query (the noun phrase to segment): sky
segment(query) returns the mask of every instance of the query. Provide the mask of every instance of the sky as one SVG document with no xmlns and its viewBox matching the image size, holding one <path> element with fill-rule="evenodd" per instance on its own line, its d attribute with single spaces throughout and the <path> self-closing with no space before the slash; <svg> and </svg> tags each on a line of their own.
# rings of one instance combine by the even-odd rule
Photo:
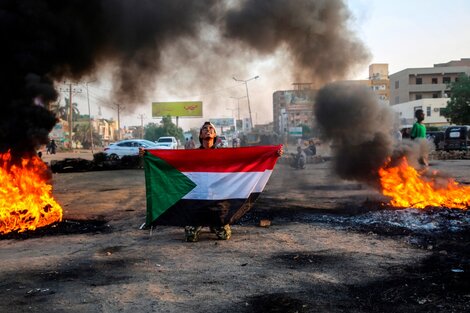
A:
<svg viewBox="0 0 470 313">
<path fill-rule="evenodd" d="M 463 58 L 470 58 L 470 37 L 468 33 L 470 26 L 470 0 L 449 0 L 445 2 L 434 0 L 344 0 L 351 13 L 350 28 L 369 50 L 371 57 L 367 64 L 359 64 L 354 72 L 344 79 L 368 79 L 368 65 L 372 63 L 389 63 L 389 75 L 408 68 L 431 67 L 435 64 Z M 204 118 L 179 118 L 179 125 L 185 131 L 192 127 L 197 127 L 210 118 L 237 117 L 237 103 L 239 103 L 242 117 L 249 117 L 246 98 L 238 100 L 232 98 L 246 96 L 245 84 L 232 80 L 233 76 L 243 80 L 259 75 L 259 79 L 248 82 L 249 95 L 253 120 L 255 124 L 272 122 L 272 95 L 274 91 L 291 89 L 294 81 L 289 77 L 286 62 L 277 55 L 254 60 L 238 73 L 227 73 L 226 77 L 204 90 L 179 90 L 174 86 L 178 68 L 158 79 L 160 83 L 148 103 L 143 103 L 133 112 L 123 110 L 120 115 L 121 126 L 131 126 L 161 121 L 151 117 L 151 101 L 202 101 L 216 108 L 204 112 Z M 90 110 L 92 116 L 117 119 L 117 110 L 108 102 L 106 94 L 112 89 L 107 82 L 109 78 L 104 74 L 95 81 L 89 84 L 90 98 Z M 81 92 L 74 97 L 82 114 L 88 114 L 88 104 L 85 85 Z M 205 79 L 196 73 L 196 79 Z"/>
</svg>

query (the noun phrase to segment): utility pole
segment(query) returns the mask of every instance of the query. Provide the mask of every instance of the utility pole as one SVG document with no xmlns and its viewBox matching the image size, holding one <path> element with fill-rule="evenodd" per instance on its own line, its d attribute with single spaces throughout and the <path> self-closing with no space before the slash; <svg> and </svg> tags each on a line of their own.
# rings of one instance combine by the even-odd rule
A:
<svg viewBox="0 0 470 313">
<path fill-rule="evenodd" d="M 89 124 L 90 132 L 90 136 L 91 150 L 92 154 L 94 153 L 93 148 L 94 150 L 93 133 L 93 128 L 91 116 L 90 104 L 89 93 L 88 84 L 94 81 L 89 81 L 91 82 L 86 82 L 87 100 L 88 106 Z"/>
<path fill-rule="evenodd" d="M 121 139 L 120 124 L 120 114 L 124 107 L 123 105 L 118 103 L 114 103 L 114 107 L 109 107 L 112 109 L 117 111 L 117 119 L 118 129 L 117 140 L 119 140 Z"/>
<path fill-rule="evenodd" d="M 117 115 L 118 133 L 117 137 L 119 137 L 116 139 L 120 140 L 121 139 L 120 124 L 120 116 L 121 106 L 122 108 L 121 104 L 117 103 L 114 105 L 116 105 Z"/>
<path fill-rule="evenodd" d="M 144 137 L 144 130 L 143 121 L 145 117 L 145 115 L 143 114 L 139 114 L 138 117 L 141 121 L 141 139 L 145 138 Z"/>
<path fill-rule="evenodd" d="M 73 149 L 72 142 L 73 122 L 73 117 L 72 92 L 72 85 L 70 82 L 69 87 L 69 137 L 70 149 Z"/>
<path fill-rule="evenodd" d="M 72 86 L 77 84 L 70 82 L 64 82 L 65 85 L 68 85 L 68 88 L 59 88 L 59 91 L 64 92 L 68 92 L 69 94 L 69 112 L 68 116 L 69 130 L 69 139 L 70 149 L 73 149 L 72 145 L 73 135 L 72 136 L 73 130 L 73 93 L 80 93 L 83 91 L 79 88 L 72 87 Z"/>
</svg>

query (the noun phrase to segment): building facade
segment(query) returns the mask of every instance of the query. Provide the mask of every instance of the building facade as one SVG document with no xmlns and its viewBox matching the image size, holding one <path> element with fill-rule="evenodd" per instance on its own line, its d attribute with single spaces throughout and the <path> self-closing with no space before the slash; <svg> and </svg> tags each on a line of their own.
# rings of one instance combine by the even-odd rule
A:
<svg viewBox="0 0 470 313">
<path fill-rule="evenodd" d="M 438 98 L 434 99 L 430 98 L 415 100 L 414 101 L 406 102 L 391 106 L 391 107 L 396 113 L 397 119 L 401 127 L 411 127 L 415 120 L 414 114 L 416 110 L 421 109 L 423 110 L 425 115 L 424 124 L 427 126 L 433 126 L 440 127 L 449 125 L 449 123 L 443 114 L 443 109 L 446 108 L 448 99 L 444 98 Z"/>
<path fill-rule="evenodd" d="M 288 134 L 289 128 L 305 125 L 311 128 L 314 128 L 314 114 L 313 110 L 316 91 L 311 88 L 312 84 L 308 83 L 294 83 L 294 89 L 290 90 L 275 91 L 273 94 L 273 132 L 280 136 L 287 136 Z"/>
<path fill-rule="evenodd" d="M 384 103 L 389 104 L 390 94 L 390 84 L 389 77 L 388 64 L 371 64 L 369 67 L 369 86 L 375 94 L 377 94 L 379 101 Z"/>
<path fill-rule="evenodd" d="M 449 91 L 449 85 L 457 80 L 461 74 L 470 74 L 470 59 L 462 59 L 457 61 L 452 61 L 440 64 L 435 64 L 434 67 L 426 68 L 409 68 L 390 75 L 390 104 L 393 105 L 423 99 L 432 99 L 447 98 Z"/>
<path fill-rule="evenodd" d="M 369 78 L 362 80 L 351 80 L 341 81 L 344 83 L 352 85 L 362 85 L 367 87 L 373 91 L 376 95 L 378 100 L 381 104 L 388 105 L 390 104 L 390 82 L 388 76 L 388 64 L 369 64 Z"/>
</svg>

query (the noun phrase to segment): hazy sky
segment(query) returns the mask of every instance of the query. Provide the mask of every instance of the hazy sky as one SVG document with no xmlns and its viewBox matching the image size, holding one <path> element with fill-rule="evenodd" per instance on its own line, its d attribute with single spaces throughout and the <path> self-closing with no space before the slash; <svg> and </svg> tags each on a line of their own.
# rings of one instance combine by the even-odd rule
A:
<svg viewBox="0 0 470 313">
<path fill-rule="evenodd" d="M 389 74 L 411 67 L 431 67 L 436 63 L 441 63 L 462 58 L 470 58 L 470 37 L 468 33 L 470 26 L 470 0 L 449 0 L 444 2 L 436 0 L 345 0 L 351 11 L 351 28 L 370 51 L 371 59 L 369 63 L 389 63 Z M 272 57 L 254 60 L 238 73 L 227 73 L 227 79 L 213 84 L 213 88 L 205 90 L 185 90 L 178 93 L 167 91 L 176 89 L 172 85 L 172 75 L 177 75 L 178 68 L 172 73 L 160 78 L 159 88 L 154 93 L 155 98 L 139 107 L 135 112 L 121 112 L 121 122 L 122 126 L 140 125 L 139 114 L 145 115 L 144 123 L 160 121 L 151 117 L 151 101 L 179 101 L 200 100 L 216 108 L 204 112 L 204 119 L 181 119 L 179 125 L 185 129 L 199 126 L 203 120 L 211 118 L 236 116 L 237 100 L 229 98 L 246 96 L 244 85 L 233 81 L 233 75 L 243 80 L 258 75 L 259 79 L 248 82 L 253 122 L 258 123 L 266 123 L 272 121 L 272 93 L 277 90 L 291 89 L 293 82 L 289 75 L 288 66 L 284 60 L 279 61 L 278 55 Z M 90 89 L 91 116 L 97 116 L 100 105 L 103 118 L 117 118 L 116 111 L 106 107 L 99 95 L 110 89 L 105 83 L 92 83 Z M 363 64 L 346 79 L 366 79 L 368 75 L 368 64 Z M 76 100 L 82 113 L 88 113 L 85 91 Z M 240 102 L 241 117 L 248 117 L 247 101 L 243 98 Z M 100 82 L 106 79 L 100 76 Z M 197 79 L 205 79 L 196 75 Z"/>
<path fill-rule="evenodd" d="M 354 29 L 369 49 L 372 55 L 371 63 L 388 63 L 390 74 L 400 71 L 406 68 L 419 67 L 431 67 L 435 64 L 463 58 L 470 58 L 470 37 L 468 33 L 470 26 L 470 1 L 464 0 L 451 0 L 447 1 L 431 0 L 348 0 L 347 3 L 355 19 Z M 361 77 L 369 76 L 366 68 Z"/>
</svg>

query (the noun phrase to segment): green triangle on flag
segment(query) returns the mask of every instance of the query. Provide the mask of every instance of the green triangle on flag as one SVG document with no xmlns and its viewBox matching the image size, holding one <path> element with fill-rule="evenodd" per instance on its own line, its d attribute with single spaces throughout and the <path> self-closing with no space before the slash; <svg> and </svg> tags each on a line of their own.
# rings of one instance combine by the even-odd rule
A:
<svg viewBox="0 0 470 313">
<path fill-rule="evenodd" d="M 155 156 L 148 152 L 145 152 L 144 156 L 146 188 L 147 211 L 146 220 L 146 225 L 149 226 L 163 213 L 196 187 L 196 184 L 186 176 L 175 168 L 163 160 Z"/>
</svg>

